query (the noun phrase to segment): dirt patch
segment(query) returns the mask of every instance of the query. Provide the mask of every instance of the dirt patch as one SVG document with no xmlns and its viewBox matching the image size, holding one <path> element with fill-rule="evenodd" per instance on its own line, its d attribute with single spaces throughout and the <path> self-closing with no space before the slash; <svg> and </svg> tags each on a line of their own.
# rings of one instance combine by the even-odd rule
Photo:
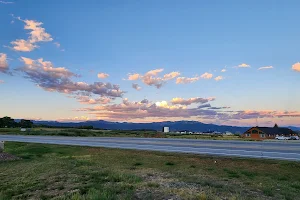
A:
<svg viewBox="0 0 300 200">
<path fill-rule="evenodd" d="M 0 152 L 0 162 L 3 161 L 4 161 L 19 160 L 20 158 L 11 154 L 2 152 L 1 154 Z"/>
</svg>

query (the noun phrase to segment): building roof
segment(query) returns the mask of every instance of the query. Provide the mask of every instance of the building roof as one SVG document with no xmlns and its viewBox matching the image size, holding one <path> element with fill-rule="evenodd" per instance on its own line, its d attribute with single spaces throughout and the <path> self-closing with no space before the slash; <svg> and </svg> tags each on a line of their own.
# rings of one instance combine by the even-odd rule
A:
<svg viewBox="0 0 300 200">
<path fill-rule="evenodd" d="M 263 132 L 267 134 L 275 134 L 282 135 L 280 134 L 286 135 L 291 134 L 293 131 L 291 129 L 287 128 L 281 128 L 271 127 L 273 128 L 267 127 L 256 127 L 259 129 Z"/>
<path fill-rule="evenodd" d="M 256 128 L 263 132 L 267 134 L 274 135 L 288 135 L 294 132 L 291 129 L 287 128 L 279 128 L 277 125 L 277 124 L 273 127 L 253 127 L 250 129 L 255 128 Z"/>
</svg>

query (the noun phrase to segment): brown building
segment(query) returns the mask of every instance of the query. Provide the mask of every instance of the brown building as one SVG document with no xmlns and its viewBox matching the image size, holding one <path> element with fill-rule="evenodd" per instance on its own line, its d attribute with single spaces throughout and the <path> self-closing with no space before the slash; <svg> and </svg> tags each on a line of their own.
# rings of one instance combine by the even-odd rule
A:
<svg viewBox="0 0 300 200">
<path fill-rule="evenodd" d="M 288 137 L 296 134 L 295 132 L 288 128 L 279 128 L 277 124 L 276 123 L 274 127 L 253 127 L 246 131 L 243 135 L 244 138 L 255 139 L 261 140 L 266 139 L 275 139 L 276 136 L 284 136 Z"/>
</svg>

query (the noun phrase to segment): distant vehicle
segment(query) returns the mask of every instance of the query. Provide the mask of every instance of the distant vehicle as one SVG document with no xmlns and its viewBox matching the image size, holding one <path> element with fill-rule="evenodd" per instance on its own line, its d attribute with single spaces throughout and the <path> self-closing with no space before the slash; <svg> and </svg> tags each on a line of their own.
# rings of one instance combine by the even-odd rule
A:
<svg viewBox="0 0 300 200">
<path fill-rule="evenodd" d="M 291 137 L 280 136 L 276 136 L 275 139 L 280 140 L 289 140 L 290 138 Z"/>
<path fill-rule="evenodd" d="M 299 136 L 292 136 L 291 135 L 290 140 L 299 140 Z"/>
</svg>

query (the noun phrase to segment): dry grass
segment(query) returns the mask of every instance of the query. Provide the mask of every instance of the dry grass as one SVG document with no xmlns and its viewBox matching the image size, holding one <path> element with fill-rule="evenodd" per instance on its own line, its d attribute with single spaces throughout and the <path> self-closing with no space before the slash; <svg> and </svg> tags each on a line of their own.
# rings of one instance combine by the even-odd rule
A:
<svg viewBox="0 0 300 200">
<path fill-rule="evenodd" d="M 81 199 L 204 199 L 299 199 L 300 185 L 300 163 L 296 162 L 279 161 L 252 159 L 244 159 L 190 155 L 128 150 L 82 147 L 18 143 L 7 143 L 6 151 L 22 158 L 22 160 L 0 162 L 0 199 Z"/>
</svg>

